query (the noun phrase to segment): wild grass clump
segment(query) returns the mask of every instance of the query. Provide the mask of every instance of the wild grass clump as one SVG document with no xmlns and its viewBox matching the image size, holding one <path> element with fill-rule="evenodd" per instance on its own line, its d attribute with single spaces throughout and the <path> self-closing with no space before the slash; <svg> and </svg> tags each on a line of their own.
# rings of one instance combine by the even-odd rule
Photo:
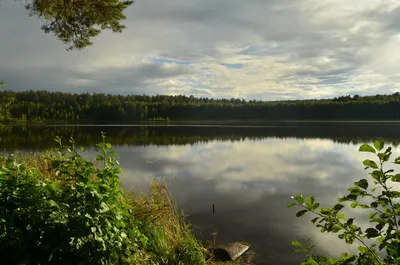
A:
<svg viewBox="0 0 400 265">
<path fill-rule="evenodd" d="M 195 238 L 192 232 L 190 223 L 183 212 L 178 210 L 177 204 L 173 202 L 166 186 L 164 182 L 154 180 L 150 188 L 148 195 L 144 194 L 137 194 L 133 192 L 125 192 L 125 197 L 127 202 L 132 208 L 136 219 L 140 221 L 140 231 L 148 238 L 147 253 L 151 256 L 151 260 L 159 264 L 198 264 L 217 265 L 228 264 L 225 262 L 218 262 L 213 260 L 213 256 L 208 250 L 218 245 L 217 244 L 216 232 L 213 239 L 207 242 L 205 247 Z M 234 261 L 229 262 L 229 264 L 236 265 L 252 264 L 254 253 L 248 250 L 245 255 Z"/>
<path fill-rule="evenodd" d="M 185 219 L 183 212 L 179 212 L 177 206 L 172 201 L 167 191 L 165 184 L 161 182 L 154 181 L 151 187 L 149 195 L 138 195 L 132 192 L 125 193 L 126 199 L 128 203 L 132 208 L 135 218 L 140 220 L 140 230 L 148 239 L 147 251 L 151 255 L 153 260 L 160 264 L 205 264 L 205 250 L 199 241 L 198 242 L 191 232 L 190 225 Z"/>
</svg>

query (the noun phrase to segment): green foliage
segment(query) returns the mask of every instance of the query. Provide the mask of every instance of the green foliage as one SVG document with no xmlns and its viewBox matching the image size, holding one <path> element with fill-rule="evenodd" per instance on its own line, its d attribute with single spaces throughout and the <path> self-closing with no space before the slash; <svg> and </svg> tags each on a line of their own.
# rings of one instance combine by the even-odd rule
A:
<svg viewBox="0 0 400 265">
<path fill-rule="evenodd" d="M 10 96 L 1 96 L 0 99 L 0 121 L 7 121 L 11 120 L 11 114 L 10 110 L 12 105 L 14 101 L 14 97 Z M 4 81 L 2 80 L 0 80 L 0 88 L 4 85 Z"/>
<path fill-rule="evenodd" d="M 83 1 L 67 0 L 32 0 L 31 3 L 26 4 L 26 9 L 29 10 L 30 16 L 36 15 L 44 21 L 42 28 L 46 33 L 52 33 L 65 43 L 72 44 L 67 50 L 78 49 L 82 49 L 92 44 L 91 39 L 99 34 L 101 30 L 110 29 L 114 32 L 120 32 L 126 27 L 120 24 L 121 20 L 126 19 L 122 12 L 134 2 L 132 1 L 108 0 L 87 0 Z"/>
<path fill-rule="evenodd" d="M 394 182 L 400 182 L 400 174 L 395 174 L 393 169 L 384 169 L 384 165 L 390 158 L 392 154 L 390 146 L 383 153 L 384 145 L 384 141 L 376 141 L 373 146 L 363 144 L 359 149 L 360 152 L 367 152 L 374 153 L 377 158 L 376 162 L 369 159 L 364 160 L 365 169 L 373 170 L 369 173 L 373 180 L 362 179 L 354 183 L 348 190 L 350 194 L 338 199 L 338 203 L 331 208 L 319 208 L 319 203 L 315 201 L 314 197 L 307 196 L 304 204 L 304 199 L 302 195 L 293 197 L 295 202 L 288 205 L 288 207 L 298 206 L 303 209 L 296 214 L 298 217 L 310 212 L 316 216 L 310 221 L 323 232 L 332 233 L 337 233 L 339 238 L 343 240 L 348 244 L 352 244 L 356 241 L 361 244 L 356 254 L 352 255 L 345 253 L 338 259 L 330 258 L 320 255 L 311 254 L 312 247 L 304 246 L 299 242 L 295 241 L 291 244 L 299 248 L 298 252 L 305 252 L 308 259 L 301 264 L 379 264 L 383 265 L 396 264 L 400 264 L 400 232 L 399 228 L 400 222 L 399 216 L 400 210 L 400 192 L 395 190 L 390 185 Z M 355 218 L 348 218 L 340 211 L 345 207 L 345 203 L 350 205 L 351 208 L 360 208 L 369 212 L 370 227 L 364 229 L 355 223 Z M 394 164 L 400 164 L 400 157 L 394 160 Z M 368 239 L 374 239 L 374 243 L 369 243 Z M 382 250 L 386 255 L 378 255 Z M 372 202 L 364 203 L 368 200 Z"/>
<path fill-rule="evenodd" d="M 175 96 L 157 95 L 153 96 L 139 95 L 128 95 L 124 96 L 107 94 L 77 94 L 43 91 L 23 91 L 19 92 L 1 91 L 0 98 L 5 96 L 15 98 L 14 102 L 10 109 L 13 119 L 19 119 L 24 113 L 28 121 L 40 120 L 53 121 L 69 121 L 113 123 L 145 121 L 163 119 L 177 121 L 194 121 L 241 122 L 245 121 L 258 123 L 284 120 L 301 121 L 362 120 L 400 120 L 399 108 L 400 104 L 400 98 L 396 94 L 388 95 L 367 96 L 348 101 L 342 101 L 334 99 L 278 101 L 247 101 L 240 99 L 213 99 L 179 95 Z"/>
<path fill-rule="evenodd" d="M 118 174 L 121 170 L 115 157 L 115 152 L 109 150 L 112 146 L 104 140 L 106 135 L 102 134 L 102 143 L 97 144 L 97 159 L 103 163 L 102 167 L 96 168 L 93 163 L 83 159 L 74 146 L 74 142 L 71 138 L 69 147 L 62 144 L 61 138 L 56 139 L 60 147 L 45 157 L 49 164 L 46 175 L 36 168 L 27 166 L 20 157 L 14 155 L 10 158 L 3 157 L 0 172 L 0 254 L 5 264 L 25 264 L 138 264 L 139 259 L 144 255 L 141 249 L 147 245 L 147 239 L 138 229 L 139 223 L 132 213 L 131 209 L 124 199 L 120 186 Z"/>
</svg>

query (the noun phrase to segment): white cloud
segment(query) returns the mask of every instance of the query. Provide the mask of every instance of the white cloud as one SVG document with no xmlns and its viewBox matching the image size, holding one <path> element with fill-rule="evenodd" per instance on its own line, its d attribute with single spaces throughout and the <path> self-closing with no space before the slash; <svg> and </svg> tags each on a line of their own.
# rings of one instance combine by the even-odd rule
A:
<svg viewBox="0 0 400 265">
<path fill-rule="evenodd" d="M 398 29 L 399 1 L 355 0 L 350 4 L 343 0 L 320 1 L 316 0 L 282 0 L 254 1 L 224 0 L 219 1 L 175 0 L 164 2 L 153 0 L 139 0 L 125 12 L 128 18 L 125 22 L 127 29 L 121 34 L 104 33 L 94 41 L 94 46 L 79 52 L 66 52 L 64 45 L 52 36 L 44 34 L 40 29 L 40 19 L 29 18 L 21 2 L 4 2 L 0 9 L 0 31 L 2 42 L 0 49 L 0 60 L 8 63 L 0 65 L 0 75 L 6 82 L 6 88 L 18 90 L 39 88 L 68 91 L 92 91 L 116 93 L 181 94 L 212 97 L 242 97 L 248 99 L 282 99 L 330 97 L 348 93 L 368 94 L 391 93 L 400 89 L 398 83 L 399 78 L 395 70 L 400 55 Z M 154 62 L 152 58 L 167 58 L 169 62 Z M 174 63 L 174 60 L 191 63 L 185 64 Z M 50 73 L 47 69 L 59 69 Z"/>
</svg>

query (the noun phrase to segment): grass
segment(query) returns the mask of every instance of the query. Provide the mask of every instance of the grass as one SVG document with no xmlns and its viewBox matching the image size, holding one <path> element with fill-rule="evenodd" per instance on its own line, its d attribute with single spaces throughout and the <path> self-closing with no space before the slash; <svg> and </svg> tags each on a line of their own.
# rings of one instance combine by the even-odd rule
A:
<svg viewBox="0 0 400 265">
<path fill-rule="evenodd" d="M 149 195 L 139 194 L 129 191 L 124 191 L 124 198 L 136 220 L 138 220 L 138 230 L 148 238 L 147 248 L 142 250 L 140 264 L 134 263 L 140 265 L 154 265 L 158 264 L 163 265 L 211 265 L 226 264 L 226 263 L 213 261 L 212 258 L 207 259 L 210 255 L 207 249 L 216 246 L 216 235 L 213 240 L 208 241 L 205 248 L 193 235 L 189 221 L 183 211 L 179 211 L 178 205 L 172 200 L 165 183 L 156 180 L 151 184 Z M 61 179 L 50 169 L 51 165 L 51 161 L 49 158 L 50 151 L 38 154 L 15 155 L 16 160 L 31 170 L 37 170 L 46 176 L 48 180 L 53 181 L 61 185 L 68 185 L 69 180 Z M 251 264 L 252 255 L 252 251 L 247 251 L 244 256 L 233 262 L 229 262 L 229 264 L 238 265 Z M 1 166 L 5 161 L 6 157 L 1 155 L 0 160 Z M 92 176 L 91 181 L 96 181 L 96 176 Z"/>
<path fill-rule="evenodd" d="M 165 264 L 205 264 L 205 249 L 200 242 L 195 239 L 191 233 L 190 226 L 185 220 L 184 214 L 177 211 L 177 207 L 171 200 L 164 183 L 154 181 L 152 185 L 148 196 L 143 194 L 138 195 L 132 192 L 125 192 L 127 202 L 132 208 L 135 216 L 141 223 L 140 229 L 149 239 L 149 245 L 147 250 L 156 261 Z"/>
<path fill-rule="evenodd" d="M 147 250 L 160 262 L 166 262 L 164 264 L 206 264 L 211 265 L 226 264 L 226 262 L 219 262 L 213 261 L 211 256 L 208 260 L 204 257 L 210 256 L 207 249 L 217 246 L 217 238 L 215 233 L 214 239 L 207 242 L 206 247 L 203 247 L 199 241 L 193 236 L 190 223 L 187 220 L 186 216 L 183 211 L 179 212 L 177 204 L 172 201 L 165 183 L 158 181 L 154 181 L 150 189 L 149 195 L 142 194 L 138 195 L 132 192 L 126 192 L 126 198 L 128 202 L 133 208 L 137 218 L 142 221 L 141 231 L 149 238 L 151 248 Z M 246 255 L 228 264 L 236 265 L 251 264 L 254 253 L 250 251 Z"/>
</svg>

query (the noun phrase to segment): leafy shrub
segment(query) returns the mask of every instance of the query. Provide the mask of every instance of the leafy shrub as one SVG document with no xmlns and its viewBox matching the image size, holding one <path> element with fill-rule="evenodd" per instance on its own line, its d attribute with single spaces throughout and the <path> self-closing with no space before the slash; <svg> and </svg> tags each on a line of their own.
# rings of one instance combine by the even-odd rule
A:
<svg viewBox="0 0 400 265">
<path fill-rule="evenodd" d="M 391 147 L 389 147 L 384 151 L 384 141 L 376 141 L 373 146 L 365 144 L 360 147 L 358 151 L 374 153 L 377 157 L 377 162 L 369 159 L 364 160 L 365 169 L 371 169 L 373 170 L 369 173 L 373 180 L 374 185 L 370 187 L 371 181 L 364 179 L 354 182 L 354 186 L 349 188 L 349 194 L 343 197 L 338 199 L 338 203 L 331 208 L 320 208 L 320 203 L 316 202 L 314 197 L 308 195 L 305 199 L 302 195 L 292 197 L 295 202 L 288 205 L 287 207 L 298 206 L 303 209 L 296 213 L 297 218 L 307 213 L 312 213 L 316 216 L 310 221 L 315 225 L 321 229 L 321 232 L 334 233 L 339 233 L 338 237 L 343 240 L 348 244 L 352 244 L 356 241 L 360 243 L 357 254 L 343 253 L 340 259 L 331 258 L 311 252 L 312 246 L 308 242 L 304 245 L 297 241 L 292 242 L 292 245 L 299 247 L 298 252 L 305 252 L 308 258 L 302 264 L 377 264 L 383 265 L 396 264 L 400 264 L 400 220 L 399 216 L 400 210 L 400 192 L 393 189 L 392 184 L 400 181 L 400 174 L 395 174 L 393 169 L 384 169 L 384 165 L 388 162 L 392 154 Z M 355 218 L 346 218 L 344 214 L 339 212 L 345 207 L 344 203 L 349 204 L 352 209 L 358 207 L 369 212 L 369 222 L 372 224 L 365 230 L 355 223 Z M 394 160 L 394 164 L 400 164 L 400 156 Z M 369 239 L 376 241 L 371 243 Z"/>
<path fill-rule="evenodd" d="M 4 157 L 0 170 L 0 254 L 3 264 L 69 264 L 136 264 L 143 254 L 141 250 L 147 243 L 147 239 L 138 229 L 139 222 L 134 217 L 131 210 L 125 201 L 121 189 L 118 175 L 121 171 L 114 152 L 109 150 L 112 146 L 104 140 L 106 135 L 102 134 L 103 141 L 97 145 L 97 155 L 96 160 L 104 162 L 102 168 L 96 169 L 93 163 L 83 159 L 74 146 L 73 140 L 70 141 L 71 146 L 63 146 L 60 138 L 56 139 L 60 146 L 55 152 L 47 156 L 50 166 L 48 170 L 49 174 L 45 176 L 39 169 L 26 166 L 18 156 Z"/>
</svg>

